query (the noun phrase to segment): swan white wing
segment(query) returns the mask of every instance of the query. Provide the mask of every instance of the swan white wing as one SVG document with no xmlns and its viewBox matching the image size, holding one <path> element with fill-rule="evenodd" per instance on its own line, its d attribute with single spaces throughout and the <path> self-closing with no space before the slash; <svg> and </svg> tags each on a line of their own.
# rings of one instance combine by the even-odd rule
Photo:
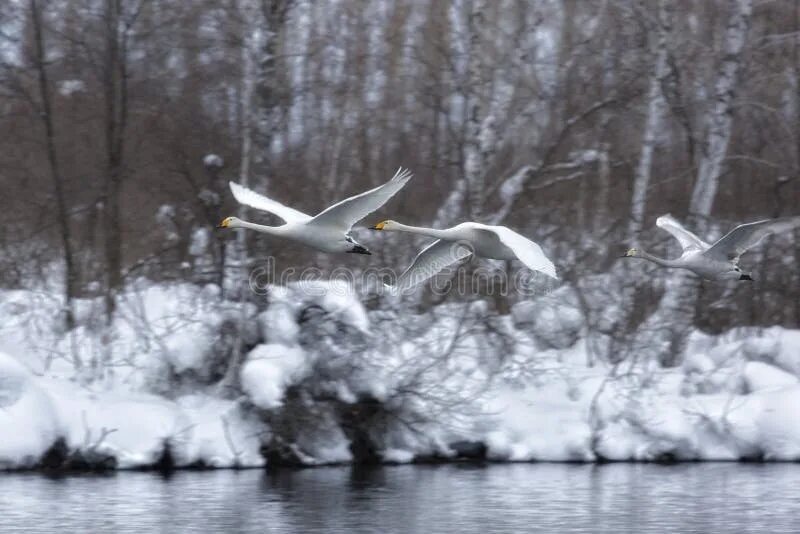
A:
<svg viewBox="0 0 800 534">
<path fill-rule="evenodd" d="M 793 230 L 800 227 L 800 216 L 764 220 L 741 225 L 732 230 L 711 246 L 705 254 L 714 259 L 737 262 L 743 253 L 754 246 L 769 234 Z"/>
<path fill-rule="evenodd" d="M 440 272 L 447 267 L 471 255 L 473 250 L 461 243 L 441 240 L 437 240 L 427 246 L 417 255 L 412 263 L 398 278 L 395 284 L 391 286 L 393 290 L 400 291 L 408 289 L 426 281 Z"/>
<path fill-rule="evenodd" d="M 234 182 L 229 182 L 229 186 L 234 197 L 239 203 L 256 209 L 274 214 L 283 219 L 288 223 L 298 223 L 307 221 L 311 219 L 309 215 L 284 205 Z"/>
<path fill-rule="evenodd" d="M 339 229 L 345 232 L 349 231 L 353 225 L 371 213 L 377 210 L 405 185 L 412 176 L 411 172 L 400 168 L 391 180 L 380 186 L 368 191 L 341 201 L 326 209 L 314 217 L 309 224 L 329 227 Z"/>
<path fill-rule="evenodd" d="M 656 220 L 656 225 L 669 233 L 678 240 L 684 252 L 703 251 L 707 250 L 711 246 L 696 235 L 685 229 L 678 221 L 668 214 L 660 217 Z"/>
<path fill-rule="evenodd" d="M 553 278 L 557 279 L 556 268 L 550 259 L 545 255 L 540 246 L 536 243 L 508 228 L 503 226 L 494 226 L 476 225 L 476 227 L 482 230 L 494 233 L 506 247 L 512 250 L 519 260 L 526 265 L 529 269 L 541 272 Z"/>
</svg>

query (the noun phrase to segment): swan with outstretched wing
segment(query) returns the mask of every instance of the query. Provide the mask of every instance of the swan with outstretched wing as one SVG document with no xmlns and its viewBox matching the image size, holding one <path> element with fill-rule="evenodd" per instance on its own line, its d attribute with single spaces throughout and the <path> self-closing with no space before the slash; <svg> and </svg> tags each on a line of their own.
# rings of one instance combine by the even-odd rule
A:
<svg viewBox="0 0 800 534">
<path fill-rule="evenodd" d="M 313 217 L 278 202 L 233 182 L 229 184 L 234 197 L 241 204 L 276 215 L 286 222 L 282 226 L 269 226 L 257 224 L 232 217 L 225 218 L 217 228 L 245 228 L 291 240 L 324 252 L 334 253 L 345 252 L 363 254 L 371 254 L 368 250 L 356 242 L 350 234 L 351 229 L 357 222 L 378 209 L 407 184 L 412 176 L 410 172 L 401 168 L 395 174 L 392 179 L 382 185 L 334 204 Z"/>
<path fill-rule="evenodd" d="M 539 245 L 507 227 L 487 225 L 473 222 L 466 222 L 443 230 L 421 227 L 409 226 L 387 219 L 370 228 L 379 231 L 394 231 L 421 234 L 438 239 L 421 251 L 412 263 L 398 278 L 392 287 L 399 291 L 408 289 L 434 276 L 447 267 L 471 255 L 492 259 L 507 260 L 519 260 L 529 269 L 543 273 L 552 278 L 557 278 L 555 266 L 544 253 Z"/>
<path fill-rule="evenodd" d="M 710 245 L 686 229 L 668 214 L 657 218 L 656 224 L 674 236 L 679 242 L 683 250 L 682 255 L 674 260 L 656 257 L 638 248 L 629 249 L 623 257 L 642 258 L 664 267 L 686 269 L 705 279 L 714 280 L 753 280 L 752 273 L 745 272 L 738 266 L 741 255 L 759 243 L 763 238 L 771 234 L 790 231 L 800 227 L 800 216 L 764 220 L 740 225 L 736 227 L 716 242 Z"/>
</svg>

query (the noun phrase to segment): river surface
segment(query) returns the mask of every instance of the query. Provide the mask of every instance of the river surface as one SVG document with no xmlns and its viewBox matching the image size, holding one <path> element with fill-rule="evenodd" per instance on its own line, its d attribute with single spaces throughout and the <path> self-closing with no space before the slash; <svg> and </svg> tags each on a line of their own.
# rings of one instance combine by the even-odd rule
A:
<svg viewBox="0 0 800 534">
<path fill-rule="evenodd" d="M 154 473 L 122 472 L 106 476 L 76 476 L 53 478 L 37 474 L 0 474 L 0 533 L 159 532 L 229 532 L 424 533 L 619 532 L 800 533 L 800 464 L 693 463 L 676 465 L 628 464 L 586 465 L 558 464 L 518 464 L 415 466 L 392 466 L 370 469 L 328 467 L 267 473 L 261 470 L 182 472 L 166 477 Z"/>
</svg>

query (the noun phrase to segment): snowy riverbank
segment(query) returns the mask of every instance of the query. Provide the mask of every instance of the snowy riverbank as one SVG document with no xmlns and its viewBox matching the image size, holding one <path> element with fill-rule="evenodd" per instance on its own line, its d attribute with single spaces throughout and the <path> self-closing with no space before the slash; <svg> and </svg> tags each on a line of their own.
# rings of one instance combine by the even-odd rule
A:
<svg viewBox="0 0 800 534">
<path fill-rule="evenodd" d="M 79 307 L 79 327 L 68 334 L 53 328 L 59 302 L 46 292 L 2 291 L 0 299 L 0 468 L 71 467 L 137 468 L 151 466 L 259 467 L 271 462 L 311 465 L 357 461 L 407 462 L 423 458 L 449 459 L 463 453 L 499 461 L 527 461 L 800 459 L 800 332 L 781 328 L 741 329 L 716 336 L 693 333 L 682 367 L 665 369 L 634 355 L 616 363 L 593 356 L 607 339 L 588 334 L 580 312 L 558 293 L 516 306 L 510 315 L 486 319 L 484 305 L 442 305 L 423 315 L 402 314 L 386 305 L 368 311 L 355 295 L 332 283 L 271 289 L 263 306 L 220 301 L 217 288 L 185 284 L 155 285 L 141 282 L 120 295 L 118 313 L 109 329 L 93 314 L 94 302 L 82 301 Z M 246 349 L 240 363 L 235 356 L 238 342 Z"/>
</svg>

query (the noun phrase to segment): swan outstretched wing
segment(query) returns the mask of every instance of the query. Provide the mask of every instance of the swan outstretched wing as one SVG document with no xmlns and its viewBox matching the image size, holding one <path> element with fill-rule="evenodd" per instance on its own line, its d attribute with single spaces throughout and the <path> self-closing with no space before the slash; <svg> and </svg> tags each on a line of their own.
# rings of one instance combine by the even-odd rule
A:
<svg viewBox="0 0 800 534">
<path fill-rule="evenodd" d="M 412 263 L 398 278 L 395 284 L 390 286 L 395 291 L 403 291 L 424 282 L 437 274 L 447 267 L 472 254 L 472 248 L 459 242 L 437 240 L 426 247 L 417 255 Z"/>
<path fill-rule="evenodd" d="M 283 219 L 288 223 L 296 223 L 305 222 L 311 219 L 309 215 L 284 205 L 234 182 L 229 182 L 229 186 L 234 197 L 239 203 L 259 210 L 268 212 L 277 216 Z"/>
<path fill-rule="evenodd" d="M 669 233 L 678 240 L 684 252 L 701 252 L 708 249 L 710 245 L 691 232 L 687 230 L 677 221 L 671 215 L 667 214 L 660 217 L 656 220 L 656 225 Z"/>
<path fill-rule="evenodd" d="M 714 259 L 737 262 L 743 253 L 754 246 L 769 234 L 793 230 L 800 227 L 800 216 L 763 220 L 738 226 L 732 230 L 715 243 L 706 251 L 706 255 Z"/>
<path fill-rule="evenodd" d="M 368 191 L 341 201 L 326 209 L 314 217 L 308 224 L 313 225 L 319 225 L 339 229 L 345 232 L 349 231 L 353 225 L 371 213 L 377 210 L 405 185 L 412 176 L 411 172 L 400 168 L 391 180 L 380 186 Z"/>
<path fill-rule="evenodd" d="M 556 269 L 553 263 L 544 253 L 539 245 L 514 231 L 504 226 L 489 226 L 476 224 L 475 227 L 482 231 L 490 232 L 496 236 L 505 246 L 512 250 L 519 260 L 526 265 L 529 269 L 541 272 L 553 278 L 557 279 Z"/>
</svg>

